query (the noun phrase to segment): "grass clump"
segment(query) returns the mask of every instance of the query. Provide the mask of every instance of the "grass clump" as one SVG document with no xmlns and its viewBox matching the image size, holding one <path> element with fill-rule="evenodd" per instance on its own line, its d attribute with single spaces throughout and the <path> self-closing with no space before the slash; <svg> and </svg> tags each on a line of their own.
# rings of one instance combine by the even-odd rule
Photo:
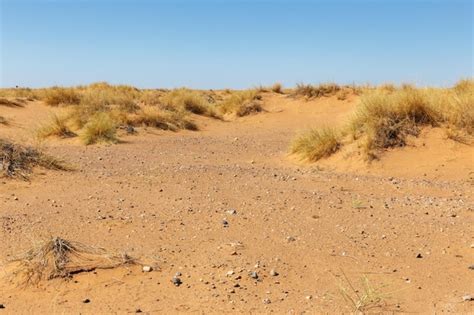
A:
<svg viewBox="0 0 474 315">
<path fill-rule="evenodd" d="M 362 277 L 360 281 L 359 289 L 350 281 L 343 272 L 344 281 L 340 281 L 338 285 L 339 286 L 339 290 L 343 298 L 355 313 L 366 313 L 372 311 L 376 311 L 381 312 L 384 308 L 388 306 L 387 299 L 390 298 L 390 292 L 383 292 L 384 286 L 376 287 L 372 285 L 367 276 Z"/>
<path fill-rule="evenodd" d="M 291 152 L 298 154 L 309 161 L 316 161 L 328 156 L 336 152 L 339 148 L 341 144 L 339 135 L 334 129 L 325 127 L 327 128 L 314 129 L 300 136 L 293 141 L 291 148 Z"/>
<path fill-rule="evenodd" d="M 172 91 L 166 95 L 161 99 L 162 105 L 163 108 L 169 110 L 177 112 L 182 111 L 187 111 L 196 114 L 215 118 L 219 118 L 219 117 L 214 107 L 201 95 L 197 91 L 192 91 L 184 88 L 182 89 L 177 89 Z"/>
<path fill-rule="evenodd" d="M 397 146 L 404 146 L 408 135 L 417 136 L 422 125 L 436 125 L 439 120 L 439 113 L 434 109 L 424 91 L 419 90 L 412 88 L 407 88 L 388 94 L 376 91 L 362 96 L 361 102 L 351 123 L 351 128 L 355 139 L 366 136 L 366 150 L 369 152 L 374 150 Z"/>
<path fill-rule="evenodd" d="M 6 140 L 0 139 L 0 167 L 1 175 L 5 177 L 28 179 L 28 177 L 31 172 L 33 167 L 38 166 L 49 169 L 62 170 L 67 170 L 68 168 L 60 161 L 50 156 L 43 153 L 37 149 L 27 146 L 23 146 Z"/>
<path fill-rule="evenodd" d="M 177 112 L 168 110 L 161 110 L 155 107 L 148 106 L 145 107 L 138 113 L 130 119 L 129 124 L 136 126 L 142 125 L 144 126 L 158 128 L 158 129 L 176 131 L 180 129 L 197 130 L 197 126 L 192 122 L 186 119 L 186 113 L 182 111 Z"/>
<path fill-rule="evenodd" d="M 70 128 L 68 124 L 68 117 L 65 116 L 53 115 L 48 123 L 44 125 L 38 130 L 37 134 L 39 138 L 46 138 L 52 136 L 63 138 L 67 138 L 77 136 Z"/>
<path fill-rule="evenodd" d="M 11 273 L 12 278 L 23 285 L 36 284 L 41 281 L 50 280 L 56 278 L 66 278 L 78 273 L 92 271 L 98 269 L 110 269 L 129 264 L 135 263 L 135 261 L 125 253 L 121 254 L 112 253 L 102 248 L 94 247 L 83 244 L 79 242 L 66 240 L 59 237 L 53 237 L 39 243 L 20 257 L 10 262 L 13 266 Z"/>
<path fill-rule="evenodd" d="M 4 98 L 0 98 L 0 104 L 1 106 L 12 107 L 23 107 L 23 102 L 20 100 L 15 100 L 15 101 Z"/>
<path fill-rule="evenodd" d="M 87 145 L 94 144 L 99 142 L 103 142 L 116 143 L 118 140 L 116 136 L 116 122 L 111 118 L 110 113 L 100 112 L 95 114 L 85 126 L 83 132 L 81 136 L 83 141 Z"/>
<path fill-rule="evenodd" d="M 80 103 L 81 99 L 80 94 L 73 88 L 53 87 L 53 88 L 45 90 L 43 100 L 46 104 L 51 106 L 68 105 L 76 105 Z"/>
<path fill-rule="evenodd" d="M 298 84 L 294 91 L 293 95 L 298 96 L 302 96 L 308 99 L 316 98 L 326 96 L 331 96 L 335 94 L 342 89 L 340 86 L 334 83 L 326 83 L 317 85 L 303 84 Z"/>
<path fill-rule="evenodd" d="M 230 96 L 225 99 L 218 105 L 220 110 L 224 114 L 234 114 L 239 117 L 263 111 L 263 109 L 259 101 L 261 98 L 256 90 L 247 90 L 245 91 L 241 91 L 233 92 Z"/>
<path fill-rule="evenodd" d="M 379 152 L 387 148 L 405 146 L 409 136 L 418 136 L 423 127 L 428 126 L 446 128 L 448 137 L 454 140 L 468 144 L 472 143 L 474 132 L 474 84 L 472 80 L 462 80 L 451 89 L 419 89 L 411 85 L 403 85 L 398 89 L 387 86 L 368 90 L 362 95 L 354 115 L 346 126 L 337 131 L 327 129 L 312 131 L 296 139 L 292 147 L 292 152 L 299 154 L 311 161 L 315 161 L 336 151 L 343 143 L 348 142 L 360 141 L 362 149 L 369 160 L 377 157 Z M 345 135 L 347 139 L 338 138 L 338 135 Z"/>
<path fill-rule="evenodd" d="M 283 87 L 281 83 L 277 82 L 275 83 L 271 86 L 271 90 L 275 93 L 282 94 L 284 94 L 283 89 Z"/>
</svg>

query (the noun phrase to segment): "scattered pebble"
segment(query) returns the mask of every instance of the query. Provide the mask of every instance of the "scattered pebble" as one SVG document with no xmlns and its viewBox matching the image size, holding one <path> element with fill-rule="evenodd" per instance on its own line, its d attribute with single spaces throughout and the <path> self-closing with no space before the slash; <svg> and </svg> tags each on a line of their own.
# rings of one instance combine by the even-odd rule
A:
<svg viewBox="0 0 474 315">
<path fill-rule="evenodd" d="M 152 271 L 152 267 L 150 266 L 146 266 L 148 265 L 144 266 L 143 265 L 142 271 L 145 272 L 151 272 Z"/>
<path fill-rule="evenodd" d="M 472 266 L 471 264 L 468 268 L 468 269 L 473 270 L 474 270 L 474 263 Z"/>
<path fill-rule="evenodd" d="M 4 304 L 0 304 L 0 309 L 5 309 L 5 305 Z"/>
<path fill-rule="evenodd" d="M 264 300 L 263 298 L 263 303 L 266 304 L 270 304 L 271 302 L 271 300 L 267 298 L 265 298 Z"/>
<path fill-rule="evenodd" d="M 234 209 L 230 209 L 226 211 L 228 214 L 232 215 L 236 215 L 237 213 L 238 212 Z"/>
<path fill-rule="evenodd" d="M 417 258 L 423 258 L 422 254 L 420 253 L 418 253 L 416 257 Z"/>
<path fill-rule="evenodd" d="M 273 276 L 277 276 L 280 274 L 278 272 L 273 269 L 270 270 L 270 275 Z"/>
<path fill-rule="evenodd" d="M 228 221 L 224 219 L 223 221 L 222 219 L 222 223 L 224 227 L 228 227 L 229 225 Z"/>
<path fill-rule="evenodd" d="M 179 287 L 182 283 L 181 279 L 176 276 L 172 278 L 172 282 L 175 286 Z"/>
<path fill-rule="evenodd" d="M 90 299 L 87 298 L 82 301 L 82 302 L 86 304 L 89 303 L 90 303 Z"/>
<path fill-rule="evenodd" d="M 258 279 L 258 275 L 257 272 L 253 271 L 251 272 L 250 273 L 250 277 L 254 279 Z"/>
<path fill-rule="evenodd" d="M 466 295 L 462 297 L 463 299 L 463 301 L 474 301 L 474 296 L 470 295 Z"/>
</svg>

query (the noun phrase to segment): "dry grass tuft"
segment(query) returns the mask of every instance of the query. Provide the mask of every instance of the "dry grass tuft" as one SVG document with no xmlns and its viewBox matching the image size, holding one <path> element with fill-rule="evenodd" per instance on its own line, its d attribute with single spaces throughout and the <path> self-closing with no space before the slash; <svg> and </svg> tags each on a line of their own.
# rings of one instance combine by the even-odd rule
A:
<svg viewBox="0 0 474 315">
<path fill-rule="evenodd" d="M 283 88 L 282 84 L 277 82 L 272 85 L 271 89 L 274 93 L 283 94 L 284 94 L 283 89 Z"/>
<path fill-rule="evenodd" d="M 340 136 L 334 129 L 328 128 L 324 128 L 320 129 L 314 129 L 305 134 L 302 135 L 294 140 L 291 147 L 291 152 L 298 154 L 308 161 L 316 161 L 328 156 L 334 153 L 339 149 L 341 144 L 340 140 Z"/>
<path fill-rule="evenodd" d="M 20 100 L 13 101 L 5 98 L 0 98 L 0 106 L 15 107 L 23 107 L 23 102 Z"/>
<path fill-rule="evenodd" d="M 32 170 L 33 167 L 38 166 L 49 169 L 62 170 L 68 170 L 68 168 L 63 162 L 43 153 L 36 149 L 31 147 L 18 145 L 8 141 L 0 139 L 0 167 L 1 175 L 7 177 L 18 177 L 23 179 L 27 179 Z"/>
<path fill-rule="evenodd" d="M 10 275 L 18 282 L 25 285 L 36 284 L 41 281 L 57 278 L 65 278 L 77 273 L 91 271 L 97 269 L 108 269 L 134 263 L 134 260 L 125 254 L 113 254 L 104 249 L 85 245 L 81 243 L 73 241 L 69 241 L 58 237 L 53 237 L 46 241 L 42 242 L 27 252 L 19 258 L 10 262 L 15 265 Z"/>
<path fill-rule="evenodd" d="M 380 312 L 389 305 L 386 301 L 390 296 L 390 293 L 382 292 L 383 286 L 377 288 L 372 285 L 366 276 L 362 277 L 360 283 L 360 289 L 357 289 L 344 273 L 343 274 L 345 282 L 341 281 L 338 284 L 341 295 L 355 313 L 361 313 L 363 314 L 372 311 L 376 311 Z"/>
<path fill-rule="evenodd" d="M 139 126 L 141 125 L 166 130 L 176 131 L 180 129 L 197 130 L 197 126 L 192 122 L 186 119 L 186 113 L 183 111 L 178 112 L 166 110 L 161 110 L 155 107 L 148 106 L 143 108 L 136 116 L 130 118 L 129 124 L 135 126 Z"/>
<path fill-rule="evenodd" d="M 86 145 L 94 144 L 100 142 L 105 142 L 114 143 L 118 142 L 116 135 L 116 124 L 109 113 L 99 112 L 94 115 L 84 127 L 81 137 L 83 141 Z"/>
<path fill-rule="evenodd" d="M 356 139 L 366 135 L 366 148 L 367 152 L 380 149 L 397 146 L 404 146 L 408 135 L 418 136 L 421 126 L 426 125 L 430 125 L 435 126 L 440 119 L 439 114 L 431 105 L 424 92 L 413 88 L 407 88 L 388 94 L 376 91 L 362 96 L 361 102 L 351 123 L 353 125 L 349 128 L 353 131 L 353 137 Z"/>
<path fill-rule="evenodd" d="M 81 99 L 80 94 L 73 88 L 53 87 L 53 88 L 45 90 L 43 100 L 46 104 L 51 106 L 68 105 L 76 105 L 80 103 Z"/>
<path fill-rule="evenodd" d="M 174 90 L 169 93 L 162 98 L 162 106 L 164 109 L 177 112 L 182 111 L 187 111 L 196 114 L 215 118 L 219 118 L 214 106 L 213 106 L 201 95 L 197 92 L 183 88 Z"/>
<path fill-rule="evenodd" d="M 69 128 L 68 123 L 68 117 L 64 116 L 53 115 L 48 123 L 44 124 L 37 132 L 37 136 L 40 138 L 46 138 L 52 136 L 63 138 L 69 138 L 77 135 Z"/>
<path fill-rule="evenodd" d="M 243 91 L 236 91 L 231 94 L 218 105 L 222 113 L 227 114 L 234 114 L 240 117 L 243 116 L 263 111 L 263 109 L 259 101 L 261 97 L 256 90 L 247 90 Z"/>
<path fill-rule="evenodd" d="M 293 93 L 294 96 L 302 96 L 308 99 L 316 98 L 325 96 L 326 97 L 334 95 L 341 90 L 340 86 L 334 83 L 323 83 L 325 84 L 320 84 L 316 86 L 308 84 L 297 84 L 297 86 Z"/>
<path fill-rule="evenodd" d="M 354 115 L 347 126 L 338 131 L 312 131 L 307 134 L 296 139 L 291 152 L 300 154 L 312 162 L 335 152 L 343 144 L 336 134 L 350 134 L 349 142 L 360 141 L 365 154 L 369 160 L 377 157 L 379 152 L 389 147 L 406 146 L 407 136 L 418 136 L 424 126 L 437 126 L 447 128 L 447 136 L 456 141 L 468 144 L 472 143 L 474 132 L 474 84 L 472 80 L 463 80 L 450 89 L 418 89 L 411 85 L 404 84 L 399 90 L 388 86 L 366 90 L 362 96 L 359 104 Z"/>
</svg>

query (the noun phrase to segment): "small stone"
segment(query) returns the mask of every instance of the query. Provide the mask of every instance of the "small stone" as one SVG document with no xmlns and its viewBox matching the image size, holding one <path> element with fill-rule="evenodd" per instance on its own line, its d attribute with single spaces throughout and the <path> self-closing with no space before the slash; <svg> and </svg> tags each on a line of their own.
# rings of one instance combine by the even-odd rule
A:
<svg viewBox="0 0 474 315">
<path fill-rule="evenodd" d="M 226 211 L 228 214 L 232 215 L 236 215 L 237 213 L 238 212 L 234 209 L 230 209 Z"/>
<path fill-rule="evenodd" d="M 296 238 L 292 236 L 289 236 L 286 238 L 288 242 L 292 242 L 296 241 Z"/>
<path fill-rule="evenodd" d="M 90 303 L 90 299 L 87 298 L 82 301 L 82 302 L 86 304 L 89 303 Z"/>
<path fill-rule="evenodd" d="M 420 253 L 418 253 L 416 257 L 417 258 L 423 258 L 422 254 Z"/>
<path fill-rule="evenodd" d="M 178 272 L 175 273 L 175 277 L 183 276 L 182 275 L 182 273 L 178 271 Z"/>
<path fill-rule="evenodd" d="M 270 275 L 273 276 L 277 276 L 280 274 L 278 272 L 273 269 L 270 270 Z"/>
<path fill-rule="evenodd" d="M 468 269 L 473 270 L 474 270 L 474 263 L 472 266 L 471 264 L 468 268 Z"/>
<path fill-rule="evenodd" d="M 142 271 L 145 272 L 151 272 L 153 270 L 151 266 L 146 266 L 148 265 L 144 266 L 143 265 Z"/>
<path fill-rule="evenodd" d="M 135 313 L 142 313 L 142 310 L 139 308 L 138 307 L 135 311 Z"/>
<path fill-rule="evenodd" d="M 312 299 L 312 295 L 309 295 L 305 297 L 307 300 L 311 300 Z"/>
<path fill-rule="evenodd" d="M 466 295 L 462 297 L 463 301 L 474 301 L 474 296 L 470 295 Z"/>
<path fill-rule="evenodd" d="M 265 298 L 264 300 L 263 298 L 263 303 L 266 304 L 270 304 L 271 302 L 271 300 L 267 298 Z"/>
<path fill-rule="evenodd" d="M 175 286 L 179 287 L 182 283 L 181 279 L 175 276 L 175 277 L 172 278 L 172 282 Z"/>
<path fill-rule="evenodd" d="M 224 219 L 223 221 L 222 219 L 222 223 L 224 227 L 228 227 L 229 225 L 228 221 Z"/>
<path fill-rule="evenodd" d="M 231 270 L 227 272 L 226 275 L 229 276 L 233 275 L 235 273 L 233 272 L 235 271 Z"/>
<path fill-rule="evenodd" d="M 250 273 L 250 277 L 254 279 L 258 279 L 258 275 L 257 272 L 253 271 L 251 272 Z"/>
<path fill-rule="evenodd" d="M 6 308 L 4 304 L 0 304 L 0 309 L 5 309 Z"/>
</svg>

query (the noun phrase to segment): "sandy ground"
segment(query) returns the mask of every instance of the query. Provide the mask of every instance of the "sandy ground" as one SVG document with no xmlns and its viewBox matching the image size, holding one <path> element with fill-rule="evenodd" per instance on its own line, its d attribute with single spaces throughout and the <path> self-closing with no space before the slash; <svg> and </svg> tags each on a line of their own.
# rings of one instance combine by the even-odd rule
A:
<svg viewBox="0 0 474 315">
<path fill-rule="evenodd" d="M 355 309 L 340 293 L 345 290 L 353 296 L 352 285 L 361 297 L 365 292 L 363 281 L 368 280 L 382 302 L 370 311 L 393 313 L 474 312 L 474 302 L 463 300 L 463 296 L 474 293 L 474 249 L 473 148 L 447 139 L 440 129 L 427 130 L 408 147 L 387 152 L 381 160 L 369 166 L 351 153 L 342 153 L 317 164 L 307 165 L 288 155 L 288 145 L 296 133 L 315 126 L 342 124 L 351 113 L 357 99 L 342 101 L 328 98 L 307 102 L 278 95 L 266 95 L 265 102 L 266 113 L 227 122 L 195 117 L 202 131 L 183 131 L 175 133 L 148 129 L 127 137 L 118 145 L 83 146 L 74 140 L 50 140 L 44 144 L 47 151 L 70 162 L 77 171 L 65 172 L 37 170 L 29 182 L 3 179 L 0 183 L 0 261 L 5 262 L 31 247 L 37 240 L 51 235 L 127 253 L 157 268 L 145 274 L 138 265 L 78 274 L 69 279 L 57 279 L 41 283 L 36 287 L 16 287 L 5 281 L 0 283 L 0 314 L 186 313 L 349 313 Z M 12 120 L 10 126 L 0 126 L 0 135 L 24 142 L 30 142 L 34 127 L 53 110 L 40 103 L 28 103 L 24 108 L 0 108 L 0 114 Z M 170 281 L 178 272 L 183 283 L 178 288 Z M 251 272 L 257 272 L 258 279 L 250 277 Z"/>
</svg>

